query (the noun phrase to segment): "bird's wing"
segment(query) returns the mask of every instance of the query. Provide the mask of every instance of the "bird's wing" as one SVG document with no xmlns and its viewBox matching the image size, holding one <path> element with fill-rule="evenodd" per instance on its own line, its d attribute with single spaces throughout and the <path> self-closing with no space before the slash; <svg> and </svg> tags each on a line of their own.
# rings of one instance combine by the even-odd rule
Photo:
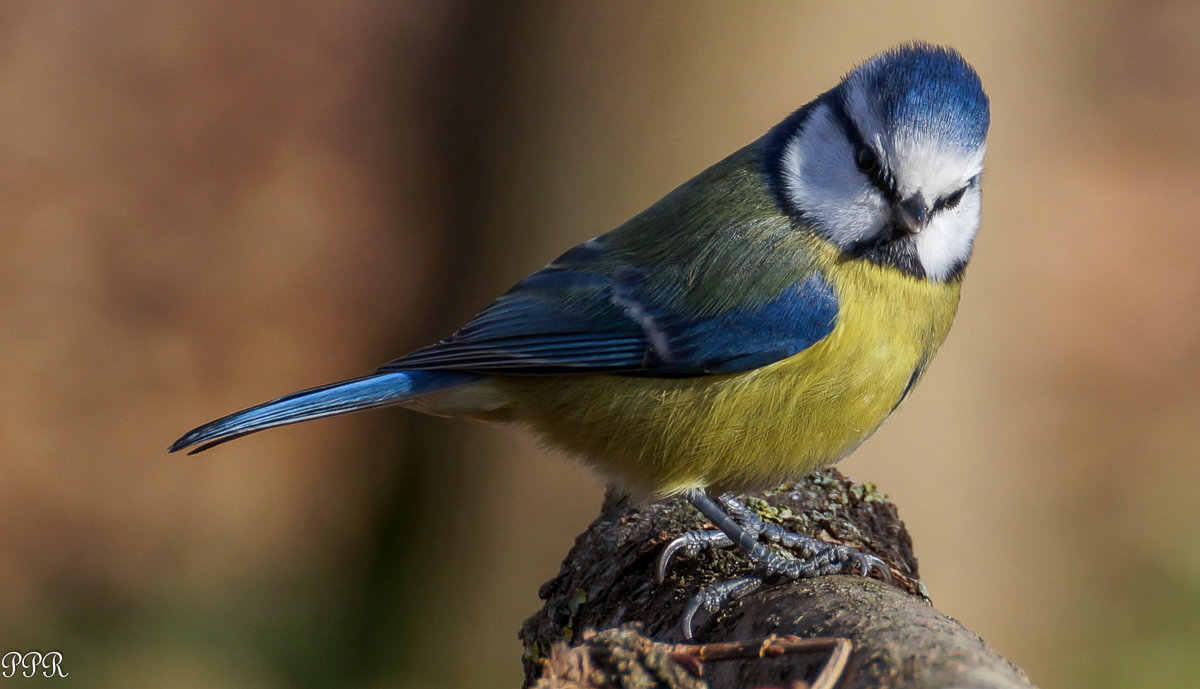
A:
<svg viewBox="0 0 1200 689">
<path fill-rule="evenodd" d="M 379 371 L 416 370 L 448 370 L 479 373 L 524 375 L 584 373 L 618 373 L 653 376 L 693 376 L 744 371 L 764 366 L 800 352 L 826 336 L 835 327 L 838 305 L 834 292 L 820 272 L 811 269 L 774 294 L 758 299 L 753 306 L 731 306 L 718 313 L 695 316 L 649 279 L 648 271 L 628 262 L 614 261 L 601 236 L 573 249 L 543 269 L 526 278 L 447 339 L 386 364 Z"/>
</svg>

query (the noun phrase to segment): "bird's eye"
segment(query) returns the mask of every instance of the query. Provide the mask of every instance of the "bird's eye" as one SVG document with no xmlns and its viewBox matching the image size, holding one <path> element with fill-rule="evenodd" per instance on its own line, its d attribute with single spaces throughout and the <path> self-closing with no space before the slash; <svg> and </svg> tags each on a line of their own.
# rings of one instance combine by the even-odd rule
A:
<svg viewBox="0 0 1200 689">
<path fill-rule="evenodd" d="M 874 177 L 879 173 L 880 167 L 879 159 L 869 147 L 863 145 L 858 147 L 856 154 L 856 163 L 859 169 L 870 177 Z"/>
<path fill-rule="evenodd" d="M 947 210 L 955 208 L 961 201 L 966 191 L 967 187 L 963 187 L 948 195 L 938 200 L 935 205 L 935 210 Z"/>
</svg>

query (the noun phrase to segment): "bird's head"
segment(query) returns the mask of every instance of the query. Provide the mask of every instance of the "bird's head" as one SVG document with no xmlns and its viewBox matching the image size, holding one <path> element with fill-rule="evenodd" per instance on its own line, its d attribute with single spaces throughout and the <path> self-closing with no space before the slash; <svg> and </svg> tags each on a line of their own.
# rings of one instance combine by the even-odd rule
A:
<svg viewBox="0 0 1200 689">
<path fill-rule="evenodd" d="M 919 43 L 902 46 L 874 57 L 848 74 L 841 83 L 780 124 L 770 135 L 769 173 L 783 205 L 846 254 L 901 269 L 913 275 L 941 281 L 959 277 L 968 260 L 979 223 L 981 172 L 989 123 L 989 103 L 975 70 L 957 53 L 950 49 Z"/>
</svg>

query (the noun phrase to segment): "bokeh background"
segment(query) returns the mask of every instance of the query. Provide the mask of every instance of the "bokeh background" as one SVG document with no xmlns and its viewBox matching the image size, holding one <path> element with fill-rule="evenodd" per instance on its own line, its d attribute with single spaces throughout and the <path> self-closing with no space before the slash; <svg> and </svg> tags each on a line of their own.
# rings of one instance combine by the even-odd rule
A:
<svg viewBox="0 0 1200 689">
<path fill-rule="evenodd" d="M 901 506 L 935 602 L 1049 687 L 1192 687 L 1200 669 L 1200 269 L 1200 6 L 1192 2 L 830 3 L 380 1 L 116 2 L 0 2 L 0 650 L 60 650 L 73 685 L 95 687 L 515 687 L 520 679 L 518 625 L 539 606 L 535 593 L 600 506 L 601 482 L 518 431 L 387 410 L 260 434 L 198 457 L 166 456 L 166 445 L 196 423 L 295 389 L 356 375 L 452 330 L 517 279 L 577 242 L 611 228 L 836 82 L 856 62 L 908 38 L 954 44 L 981 72 L 993 106 L 982 228 L 956 328 L 917 394 L 842 470 L 876 483 Z"/>
</svg>

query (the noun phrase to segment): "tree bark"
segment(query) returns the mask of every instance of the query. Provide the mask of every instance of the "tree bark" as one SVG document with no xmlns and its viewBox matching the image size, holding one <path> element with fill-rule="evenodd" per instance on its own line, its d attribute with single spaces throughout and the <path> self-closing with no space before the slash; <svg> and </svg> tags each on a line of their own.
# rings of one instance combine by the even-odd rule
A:
<svg viewBox="0 0 1200 689">
<path fill-rule="evenodd" d="M 681 500 L 642 506 L 610 491 L 599 517 L 576 541 L 559 574 L 538 591 L 546 605 L 525 622 L 520 634 L 525 646 L 526 687 L 541 679 L 540 687 L 808 687 L 812 686 L 912 688 L 965 687 L 1004 689 L 1032 687 L 1026 675 L 970 631 L 933 608 L 919 578 L 909 536 L 893 504 L 868 484 L 855 484 L 833 469 L 813 474 L 801 482 L 746 496 L 747 503 L 763 517 L 795 532 L 849 545 L 883 558 L 891 568 L 892 584 L 856 575 L 830 576 L 766 586 L 706 619 L 696 620 L 697 645 L 684 646 L 679 622 L 681 611 L 697 590 L 715 581 L 748 574 L 748 565 L 736 550 L 712 552 L 675 563 L 663 585 L 654 580 L 655 561 L 662 547 L 682 531 L 704 527 L 703 518 Z M 774 658 L 729 648 L 753 648 L 773 635 L 829 639 L 825 642 L 771 641 Z M 843 667 L 824 670 L 839 639 L 849 640 L 849 657 Z M 620 632 L 588 633 L 622 627 Z M 638 672 L 616 671 L 633 665 Z"/>
</svg>

